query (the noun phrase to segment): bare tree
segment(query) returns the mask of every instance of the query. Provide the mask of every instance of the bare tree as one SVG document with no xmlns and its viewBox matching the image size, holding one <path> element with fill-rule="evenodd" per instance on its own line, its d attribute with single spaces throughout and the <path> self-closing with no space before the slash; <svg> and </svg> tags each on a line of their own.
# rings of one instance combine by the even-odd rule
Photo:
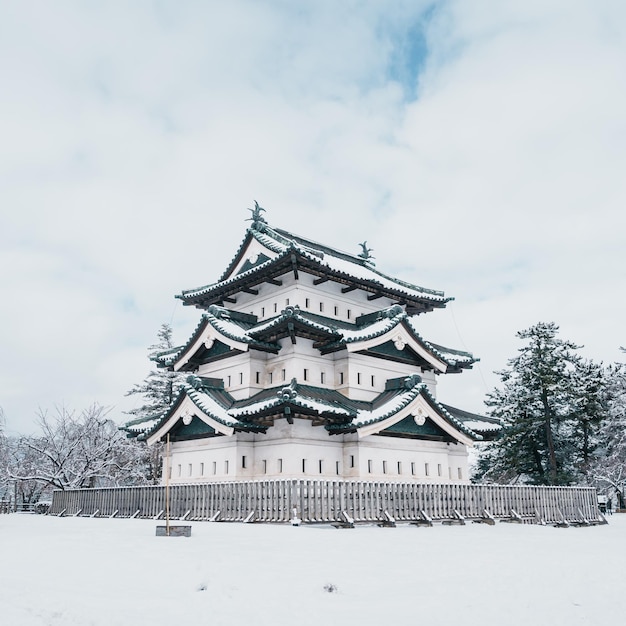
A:
<svg viewBox="0 0 626 626">
<path fill-rule="evenodd" d="M 114 422 L 108 418 L 110 410 L 95 403 L 78 415 L 64 407 L 59 407 L 51 417 L 46 411 L 39 411 L 38 420 L 42 435 L 32 437 L 22 437 L 18 439 L 15 452 L 9 461 L 9 474 L 12 479 L 25 482 L 32 481 L 40 485 L 61 489 L 84 488 L 125 484 L 141 484 L 146 482 L 144 477 L 147 463 L 145 448 L 124 437 Z"/>
</svg>

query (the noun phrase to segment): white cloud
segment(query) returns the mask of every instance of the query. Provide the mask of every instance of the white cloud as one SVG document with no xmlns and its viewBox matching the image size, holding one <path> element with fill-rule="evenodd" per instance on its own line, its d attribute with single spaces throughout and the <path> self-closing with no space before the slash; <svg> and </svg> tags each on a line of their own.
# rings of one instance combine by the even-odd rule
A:
<svg viewBox="0 0 626 626">
<path fill-rule="evenodd" d="M 28 429 L 38 405 L 85 404 L 95 400 L 124 407 L 123 393 L 147 373 L 146 351 L 162 321 L 174 320 L 177 341 L 184 341 L 198 317 L 172 298 L 180 290 L 214 281 L 237 249 L 253 199 L 266 206 L 270 223 L 352 251 L 366 238 L 382 270 L 457 297 L 452 309 L 423 317 L 424 333 L 431 339 L 473 351 L 482 358 L 480 369 L 442 383 L 443 399 L 479 411 L 485 390 L 496 384 L 492 373 L 517 351 L 515 332 L 538 321 L 556 321 L 565 337 L 586 345 L 587 355 L 607 361 L 618 359 L 624 301 L 624 149 L 626 93 L 623 81 L 625 10 L 620 3 L 555 2 L 443 2 L 433 5 L 362 3 L 209 2 L 103 4 L 26 2 L 3 5 L 0 23 L 0 69 L 4 86 L 0 110 L 0 273 L 3 295 L 0 403 L 13 430 Z M 429 50 L 420 72 L 388 72 L 402 60 L 416 62 L 406 37 L 422 30 Z"/>
</svg>

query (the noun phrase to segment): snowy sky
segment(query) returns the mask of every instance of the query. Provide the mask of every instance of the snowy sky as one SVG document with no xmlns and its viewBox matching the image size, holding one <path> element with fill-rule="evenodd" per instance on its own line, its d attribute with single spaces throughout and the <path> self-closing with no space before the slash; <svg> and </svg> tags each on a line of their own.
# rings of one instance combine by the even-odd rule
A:
<svg viewBox="0 0 626 626">
<path fill-rule="evenodd" d="M 451 306 L 423 317 L 422 335 L 435 342 L 470 351 L 482 359 L 479 367 L 441 383 L 439 399 L 469 410 L 482 411 L 484 395 L 498 382 L 492 371 L 502 369 L 520 346 L 514 333 L 539 321 L 556 321 L 563 337 L 585 345 L 583 355 L 610 363 L 621 358 L 618 346 L 625 345 L 626 107 L 626 4 L 618 0 L 324 1 L 186 1 L 93 2 L 6 0 L 0 3 L 0 399 L 10 433 L 33 432 L 35 411 L 61 403 L 78 409 L 95 401 L 115 407 L 116 420 L 135 403 L 123 394 L 150 371 L 146 353 L 162 321 L 173 324 L 176 343 L 183 343 L 197 323 L 199 311 L 183 307 L 173 294 L 216 280 L 242 241 L 254 198 L 266 209 L 269 223 L 355 253 L 366 239 L 381 270 L 457 298 Z"/>
</svg>

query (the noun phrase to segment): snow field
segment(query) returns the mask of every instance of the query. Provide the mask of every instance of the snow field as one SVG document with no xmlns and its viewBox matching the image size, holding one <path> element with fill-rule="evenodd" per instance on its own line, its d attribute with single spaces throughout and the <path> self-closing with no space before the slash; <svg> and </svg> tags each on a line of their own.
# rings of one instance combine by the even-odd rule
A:
<svg viewBox="0 0 626 626">
<path fill-rule="evenodd" d="M 156 522 L 144 520 L 65 518 L 13 514 L 0 516 L 0 623 L 9 626 L 104 626 L 239 625 L 316 625 L 411 624 L 480 626 L 528 624 L 558 626 L 621 622 L 624 581 L 623 557 L 626 534 L 626 515 L 613 515 L 608 526 L 566 529 L 508 524 L 421 528 L 401 525 L 396 528 L 360 527 L 344 531 L 327 526 L 303 526 L 194 522 L 191 538 L 155 537 Z M 337 587 L 335 592 L 324 591 L 329 584 Z"/>
</svg>

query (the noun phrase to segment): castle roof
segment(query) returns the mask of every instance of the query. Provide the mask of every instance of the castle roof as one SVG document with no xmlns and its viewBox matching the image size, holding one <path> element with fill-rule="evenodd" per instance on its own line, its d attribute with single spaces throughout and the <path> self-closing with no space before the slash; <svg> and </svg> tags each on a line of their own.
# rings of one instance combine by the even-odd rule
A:
<svg viewBox="0 0 626 626">
<path fill-rule="evenodd" d="M 322 354 L 344 349 L 353 352 L 360 351 L 384 358 L 399 358 L 403 354 L 420 360 L 423 366 L 441 373 L 457 372 L 472 365 L 477 360 L 469 353 L 444 347 L 426 340 L 420 336 L 407 313 L 398 305 L 357 318 L 353 324 L 301 310 L 298 306 L 290 306 L 268 320 L 258 322 L 256 316 L 234 312 L 211 304 L 186 344 L 158 355 L 156 360 L 161 366 L 184 371 L 192 371 L 201 360 L 222 357 L 235 351 L 247 351 L 253 349 L 276 353 L 280 350 L 279 340 L 289 336 L 294 342 L 300 337 L 312 340 L 314 345 Z"/>
<path fill-rule="evenodd" d="M 424 288 L 387 275 L 377 270 L 369 257 L 350 254 L 315 242 L 281 229 L 276 229 L 261 221 L 255 221 L 249 229 L 235 256 L 218 282 L 185 291 L 176 296 L 185 304 L 205 309 L 214 304 L 224 304 L 241 292 L 250 292 L 264 282 L 277 283 L 285 273 L 293 272 L 297 276 L 300 271 L 316 276 L 316 284 L 330 280 L 341 285 L 344 292 L 360 289 L 368 293 L 368 299 L 387 297 L 405 306 L 410 315 L 444 307 L 452 298 L 446 298 L 442 291 Z"/>
<path fill-rule="evenodd" d="M 141 436 L 151 443 L 162 438 L 173 429 L 197 419 L 204 423 L 214 434 L 231 435 L 235 432 L 265 432 L 277 418 L 292 419 L 296 417 L 311 419 L 314 425 L 323 426 L 330 434 L 355 433 L 360 437 L 375 434 L 398 433 L 402 436 L 437 437 L 468 444 L 499 428 L 493 420 L 439 403 L 431 394 L 418 375 L 389 380 L 385 390 L 371 402 L 353 400 L 334 390 L 302 384 L 293 379 L 290 384 L 263 390 L 244 400 L 235 400 L 224 388 L 221 380 L 190 376 L 176 401 L 169 411 L 153 422 L 146 422 L 146 427 Z M 406 428 L 407 417 L 410 427 Z"/>
</svg>

